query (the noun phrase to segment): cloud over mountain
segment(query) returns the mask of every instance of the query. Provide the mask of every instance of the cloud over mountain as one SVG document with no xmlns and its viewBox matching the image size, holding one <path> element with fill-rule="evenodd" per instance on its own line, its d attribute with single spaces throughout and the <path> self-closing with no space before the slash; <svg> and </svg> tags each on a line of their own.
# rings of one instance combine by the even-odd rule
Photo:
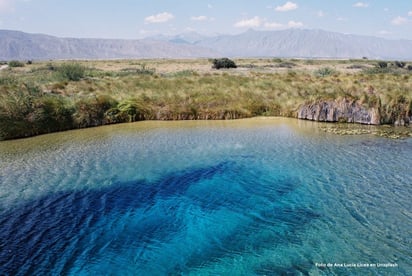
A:
<svg viewBox="0 0 412 276">
<path fill-rule="evenodd" d="M 254 17 L 249 19 L 246 19 L 239 21 L 234 24 L 235 27 L 242 28 L 248 28 L 259 27 L 262 23 L 263 22 L 262 19 L 257 16 Z"/>
<path fill-rule="evenodd" d="M 174 18 L 174 15 L 168 12 L 163 12 L 158 14 L 149 16 L 144 19 L 145 23 L 163 23 L 168 21 Z"/>
</svg>

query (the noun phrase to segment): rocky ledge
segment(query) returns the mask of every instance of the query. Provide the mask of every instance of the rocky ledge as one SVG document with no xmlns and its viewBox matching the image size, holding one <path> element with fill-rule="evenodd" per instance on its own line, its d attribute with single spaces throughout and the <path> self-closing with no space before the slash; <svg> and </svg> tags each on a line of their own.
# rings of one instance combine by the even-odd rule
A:
<svg viewBox="0 0 412 276">
<path fill-rule="evenodd" d="M 302 105 L 298 110 L 298 114 L 297 115 L 299 119 L 328 122 L 341 122 L 356 123 L 372 125 L 380 125 L 381 119 L 379 108 L 373 107 L 368 107 L 363 105 L 357 101 L 348 99 L 337 99 L 333 100 L 322 100 L 315 102 Z"/>
</svg>

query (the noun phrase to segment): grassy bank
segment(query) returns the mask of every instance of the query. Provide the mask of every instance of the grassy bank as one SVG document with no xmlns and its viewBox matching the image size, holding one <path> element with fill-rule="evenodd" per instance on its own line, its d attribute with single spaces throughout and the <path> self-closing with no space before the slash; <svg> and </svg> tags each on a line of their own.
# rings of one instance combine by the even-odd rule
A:
<svg viewBox="0 0 412 276">
<path fill-rule="evenodd" d="M 333 99 L 344 97 L 358 100 L 366 106 L 379 106 L 382 123 L 391 124 L 401 116 L 411 116 L 412 104 L 412 71 L 408 69 L 408 62 L 402 66 L 394 62 L 382 67 L 377 61 L 361 60 L 323 61 L 315 60 L 256 59 L 235 59 L 238 69 L 220 70 L 211 69 L 211 63 L 207 60 L 134 60 L 112 61 L 50 62 L 27 64 L 22 67 L 13 67 L 0 71 L 0 139 L 11 139 L 70 129 L 143 120 L 235 119 L 261 115 L 296 117 L 296 111 L 303 103 L 324 99 Z"/>
</svg>

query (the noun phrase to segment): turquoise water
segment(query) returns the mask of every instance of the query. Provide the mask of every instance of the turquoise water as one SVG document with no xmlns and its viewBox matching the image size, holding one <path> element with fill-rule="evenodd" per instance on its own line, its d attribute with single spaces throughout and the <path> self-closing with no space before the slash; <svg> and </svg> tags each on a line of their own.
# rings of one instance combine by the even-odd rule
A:
<svg viewBox="0 0 412 276">
<path fill-rule="evenodd" d="M 412 139 L 392 140 L 370 136 L 339 136 L 320 132 L 316 123 L 277 118 L 258 118 L 238 121 L 197 122 L 144 122 L 60 133 L 21 140 L 0 142 L 0 275 L 283 275 L 407 275 L 412 269 Z"/>
</svg>

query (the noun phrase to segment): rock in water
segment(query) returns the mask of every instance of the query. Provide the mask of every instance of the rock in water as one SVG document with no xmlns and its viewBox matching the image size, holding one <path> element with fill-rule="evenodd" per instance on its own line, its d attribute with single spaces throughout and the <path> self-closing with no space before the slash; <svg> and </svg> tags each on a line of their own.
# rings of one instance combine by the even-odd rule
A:
<svg viewBox="0 0 412 276">
<path fill-rule="evenodd" d="M 345 99 L 324 100 L 302 105 L 298 111 L 298 118 L 308 120 L 330 122 L 344 122 L 365 124 L 374 125 L 380 125 L 380 118 L 379 109 L 376 107 L 367 107 L 356 101 L 344 98 Z"/>
</svg>

